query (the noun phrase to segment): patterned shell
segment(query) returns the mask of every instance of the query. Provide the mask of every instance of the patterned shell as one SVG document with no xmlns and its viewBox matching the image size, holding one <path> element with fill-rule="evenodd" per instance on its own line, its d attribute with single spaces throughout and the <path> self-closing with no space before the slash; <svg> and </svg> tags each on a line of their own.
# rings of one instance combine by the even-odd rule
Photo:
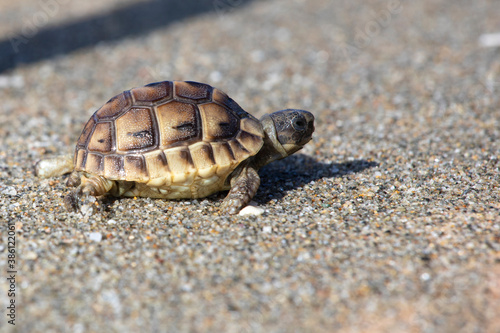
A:
<svg viewBox="0 0 500 333">
<path fill-rule="evenodd" d="M 124 92 L 116 96 L 95 112 L 85 126 L 77 143 L 74 159 L 76 171 L 80 171 L 114 180 L 132 181 L 152 186 L 186 185 L 196 179 L 225 178 L 244 160 L 256 154 L 262 148 L 264 136 L 262 126 L 258 120 L 244 110 L 223 92 L 208 85 L 194 82 L 165 81 L 151 84 Z"/>
</svg>

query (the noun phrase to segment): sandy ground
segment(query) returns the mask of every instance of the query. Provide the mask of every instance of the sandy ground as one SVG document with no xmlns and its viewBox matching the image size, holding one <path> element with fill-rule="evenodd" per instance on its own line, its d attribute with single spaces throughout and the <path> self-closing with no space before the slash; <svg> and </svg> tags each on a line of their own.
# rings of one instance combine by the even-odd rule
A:
<svg viewBox="0 0 500 333">
<path fill-rule="evenodd" d="M 0 131 L 0 245 L 2 332 L 486 332 L 500 332 L 500 48 L 479 46 L 481 34 L 500 32 L 498 1 L 328 1 L 314 0 L 226 1 L 33 1 L 16 2 L 0 0 L 0 96 L 2 101 Z M 191 80 L 209 83 L 224 91 L 255 116 L 290 107 L 308 109 L 317 118 L 315 137 L 300 153 L 261 169 L 262 184 L 254 200 L 265 212 L 259 216 L 219 216 L 218 211 L 224 192 L 201 200 L 101 199 L 99 213 L 89 218 L 64 211 L 65 177 L 41 180 L 34 177 L 32 167 L 35 160 L 71 152 L 85 122 L 97 108 L 122 90 L 160 80 Z M 9 297 L 8 222 L 15 231 L 15 297 Z M 15 327 L 8 323 L 7 308 L 13 298 L 16 309 Z"/>
</svg>

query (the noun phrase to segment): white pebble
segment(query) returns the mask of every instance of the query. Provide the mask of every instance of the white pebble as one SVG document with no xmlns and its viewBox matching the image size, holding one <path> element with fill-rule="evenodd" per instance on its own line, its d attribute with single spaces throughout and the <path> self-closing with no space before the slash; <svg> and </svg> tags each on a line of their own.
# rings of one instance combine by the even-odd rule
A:
<svg viewBox="0 0 500 333">
<path fill-rule="evenodd" d="M 272 231 L 272 227 L 270 226 L 264 226 L 262 229 L 263 233 L 271 233 Z"/>
<path fill-rule="evenodd" d="M 429 273 L 425 273 L 421 274 L 420 278 L 422 281 L 426 281 L 430 280 L 431 277 Z"/>
<path fill-rule="evenodd" d="M 483 47 L 499 47 L 500 45 L 500 33 L 491 33 L 489 34 L 484 34 L 480 36 L 479 41 L 479 45 Z"/>
<path fill-rule="evenodd" d="M 9 87 L 16 88 L 23 88 L 24 86 L 24 79 L 23 77 L 19 75 L 9 76 L 5 75 L 1 75 L 0 78 L 0 88 L 11 88 Z"/>
<path fill-rule="evenodd" d="M 30 251 L 26 252 L 23 256 L 23 259 L 26 260 L 36 260 L 38 257 L 37 253 L 32 251 Z"/>
<path fill-rule="evenodd" d="M 89 216 L 93 214 L 93 209 L 92 205 L 82 205 L 80 209 L 81 214 L 84 216 Z"/>
<path fill-rule="evenodd" d="M 99 232 L 90 232 L 88 238 L 92 241 L 100 242 L 102 239 L 102 234 Z"/>
<path fill-rule="evenodd" d="M 209 79 L 210 77 L 210 81 L 215 82 L 220 82 L 222 79 L 222 74 L 218 71 L 212 71 L 210 74 Z"/>
<path fill-rule="evenodd" d="M 253 215 L 258 216 L 262 214 L 263 214 L 264 210 L 263 209 L 256 206 L 255 207 L 255 203 L 251 202 L 248 206 L 244 207 L 239 213 L 239 215 L 243 216 L 246 215 Z"/>
<path fill-rule="evenodd" d="M 12 196 L 13 196 L 17 195 L 17 191 L 16 191 L 15 187 L 9 186 L 7 186 L 1 193 L 5 195 Z"/>
</svg>

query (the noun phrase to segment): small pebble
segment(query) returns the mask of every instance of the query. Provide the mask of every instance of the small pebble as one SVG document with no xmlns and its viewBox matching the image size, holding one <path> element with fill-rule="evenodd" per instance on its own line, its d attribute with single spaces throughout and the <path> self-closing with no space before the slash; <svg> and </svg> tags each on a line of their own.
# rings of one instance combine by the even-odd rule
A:
<svg viewBox="0 0 500 333">
<path fill-rule="evenodd" d="M 272 231 L 272 227 L 270 226 L 264 226 L 262 229 L 263 232 L 266 233 L 271 233 Z"/>
<path fill-rule="evenodd" d="M 239 212 L 239 215 L 243 216 L 246 215 L 253 215 L 258 216 L 263 214 L 265 210 L 256 206 L 256 203 L 252 202 L 247 206 L 245 207 Z"/>
<path fill-rule="evenodd" d="M 102 234 L 98 232 L 90 232 L 88 236 L 90 241 L 100 242 L 102 239 Z"/>
<path fill-rule="evenodd" d="M 24 78 L 20 75 L 15 75 L 11 76 L 5 75 L 0 75 L 0 88 L 19 88 L 17 89 L 24 87 Z"/>
<path fill-rule="evenodd" d="M 28 252 L 23 255 L 25 256 L 23 256 L 25 260 L 34 260 L 38 258 L 38 256 L 36 252 L 32 251 L 28 251 Z"/>
<path fill-rule="evenodd" d="M 428 281 L 431 277 L 429 273 L 422 273 L 420 277 L 422 281 Z"/>
<path fill-rule="evenodd" d="M 480 46 L 485 47 L 499 47 L 500 45 L 500 33 L 491 33 L 489 34 L 484 34 L 480 36 L 479 41 Z"/>
<path fill-rule="evenodd" d="M 12 196 L 18 195 L 17 194 L 17 189 L 16 191 L 15 187 L 9 186 L 7 186 L 1 193 L 5 195 Z"/>
</svg>

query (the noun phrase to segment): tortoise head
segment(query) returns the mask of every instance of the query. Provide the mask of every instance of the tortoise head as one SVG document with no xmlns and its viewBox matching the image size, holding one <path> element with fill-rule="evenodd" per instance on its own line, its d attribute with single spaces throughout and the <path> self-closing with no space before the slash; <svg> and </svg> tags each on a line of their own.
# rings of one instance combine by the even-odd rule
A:
<svg viewBox="0 0 500 333">
<path fill-rule="evenodd" d="M 259 158 L 264 159 L 266 164 L 274 160 L 286 157 L 294 153 L 302 148 L 307 143 L 311 140 L 314 129 L 314 118 L 313 114 L 305 110 L 291 109 L 286 109 L 265 115 L 260 119 L 267 137 L 266 144 L 267 147 L 263 147 L 265 155 Z"/>
</svg>

